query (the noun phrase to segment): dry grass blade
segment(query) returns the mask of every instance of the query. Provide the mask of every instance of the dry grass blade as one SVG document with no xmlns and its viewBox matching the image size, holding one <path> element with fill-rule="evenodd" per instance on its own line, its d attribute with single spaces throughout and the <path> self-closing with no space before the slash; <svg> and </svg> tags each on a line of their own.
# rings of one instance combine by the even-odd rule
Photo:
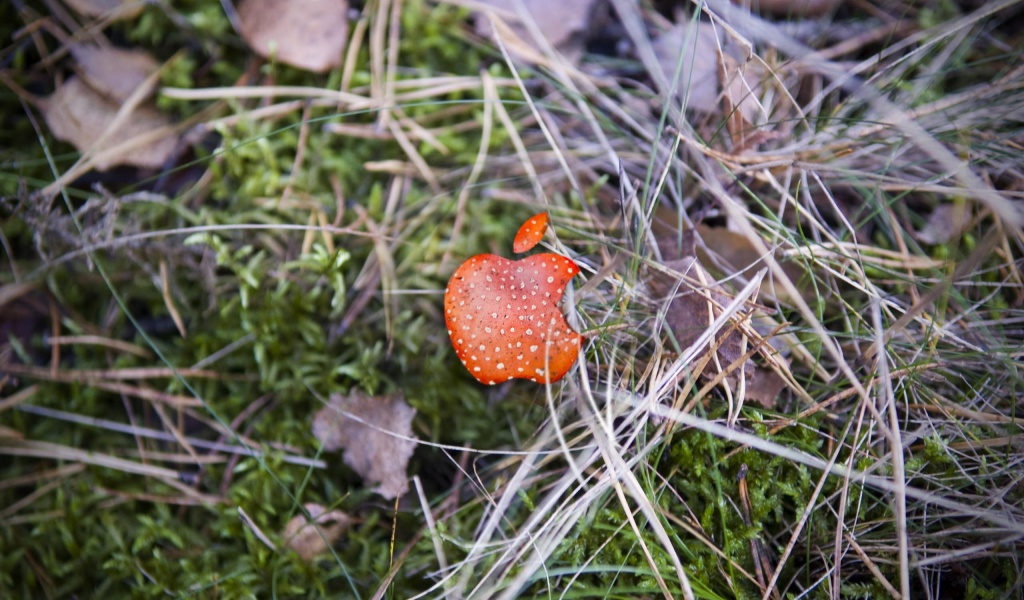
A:
<svg viewBox="0 0 1024 600">
<path fill-rule="evenodd" d="M 2 412 L 18 406 L 33 397 L 38 391 L 38 385 L 31 385 L 33 386 L 28 386 L 13 394 L 0 400 L 0 412 Z"/>
<path fill-rule="evenodd" d="M 178 436 L 169 432 L 103 419 L 86 417 L 72 413 L 31 405 L 22 405 L 17 408 L 24 412 L 41 416 L 104 429 L 115 432 L 127 434 L 137 438 L 143 438 L 157 440 L 164 442 L 178 442 Z M 249 440 L 240 440 L 244 445 L 230 444 L 189 437 L 183 440 L 193 447 L 213 452 L 240 456 L 259 457 L 264 456 L 268 450 Z M 327 466 L 324 461 L 310 459 L 290 453 L 294 450 L 277 444 L 269 444 L 270 448 L 287 453 L 281 457 L 284 463 L 321 469 Z M 220 460 L 217 456 L 204 455 L 198 458 L 193 453 L 188 459 L 202 463 L 213 458 Z M 160 460 L 154 452 L 145 455 L 154 460 Z"/>
<path fill-rule="evenodd" d="M 80 463 L 74 463 L 53 469 L 15 478 L 8 479 L 0 482 L 0 489 L 13 488 L 23 486 L 35 482 L 40 482 L 52 479 L 58 480 L 76 475 L 84 470 L 86 466 Z"/>
<path fill-rule="evenodd" d="M 118 352 L 123 352 L 135 355 L 149 360 L 153 357 L 152 352 L 135 344 L 120 340 L 112 339 L 96 335 L 68 335 L 66 336 L 54 336 L 49 339 L 50 343 L 54 345 L 66 345 L 85 344 L 102 346 L 107 347 Z"/>
<path fill-rule="evenodd" d="M 178 471 L 156 466 L 139 463 L 103 454 L 86 451 L 62 445 L 39 441 L 27 440 L 15 441 L 5 440 L 0 443 L 0 454 L 11 456 L 27 456 L 59 461 L 79 462 L 158 479 L 164 481 L 177 481 L 180 475 Z"/>
<path fill-rule="evenodd" d="M 227 374 L 212 370 L 189 368 L 173 369 L 166 367 L 152 367 L 109 369 L 87 369 L 58 371 L 56 375 L 48 369 L 23 365 L 4 365 L 3 370 L 7 372 L 40 379 L 71 383 L 86 383 L 91 381 L 104 380 L 168 379 L 179 377 L 188 378 L 238 380 L 253 380 L 253 376 Z M 64 343 L 71 338 L 69 336 L 62 339 Z M 144 355 L 147 359 L 150 355 Z"/>
<path fill-rule="evenodd" d="M 124 394 L 153 402 L 158 402 L 177 407 L 197 407 L 203 405 L 202 401 L 193 397 L 163 392 L 150 388 L 139 386 L 134 386 L 93 377 L 97 374 L 104 374 L 104 371 L 97 371 L 81 373 L 59 371 L 55 373 L 49 370 L 19 365 L 9 365 L 4 367 L 6 371 L 56 382 L 69 383 L 86 383 L 97 388 L 114 393 Z M 161 377 L 175 377 L 173 372 L 167 369 Z M 136 376 L 130 378 L 138 378 L 139 373 L 131 373 Z"/>
<path fill-rule="evenodd" d="M 658 408 L 654 409 L 654 413 L 682 424 L 706 431 L 724 439 L 747 445 L 760 450 L 777 454 L 795 462 L 842 477 L 848 475 L 856 481 L 889 492 L 895 492 L 898 486 L 893 484 L 890 479 L 850 469 L 837 465 L 830 466 L 824 460 L 790 448 L 786 448 L 749 434 L 730 430 L 724 426 L 711 422 L 703 421 L 689 414 Z M 946 498 L 942 495 L 911 487 L 906 487 L 904 492 L 908 497 L 928 503 L 999 526 L 1005 530 L 1006 536 L 1003 541 L 1011 543 L 1024 538 L 1024 513 L 1018 510 L 1006 512 L 971 506 Z"/>
<path fill-rule="evenodd" d="M 834 80 L 840 86 L 856 94 L 861 95 L 882 114 L 882 120 L 888 125 L 901 131 L 947 172 L 951 174 L 978 199 L 987 204 L 1002 221 L 1019 232 L 1024 222 L 1024 212 L 986 183 L 961 160 L 940 143 L 913 118 L 870 86 L 864 86 L 841 67 L 818 60 L 813 52 L 793 40 L 767 23 L 742 12 L 725 0 L 709 0 L 704 8 L 714 19 L 723 19 L 731 25 L 743 31 L 756 41 L 764 41 L 794 56 L 803 56 L 809 67 Z M 1020 0 L 1003 0 L 988 3 L 975 14 L 965 18 L 963 26 L 985 16 L 1018 4 Z"/>
</svg>

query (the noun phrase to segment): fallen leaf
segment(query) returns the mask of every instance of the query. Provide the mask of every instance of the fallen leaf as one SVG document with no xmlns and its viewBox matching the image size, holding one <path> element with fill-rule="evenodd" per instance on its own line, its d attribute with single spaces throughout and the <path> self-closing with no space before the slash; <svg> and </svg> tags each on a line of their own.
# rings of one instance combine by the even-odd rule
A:
<svg viewBox="0 0 1024 600">
<path fill-rule="evenodd" d="M 726 124 L 736 153 L 778 136 L 773 132 L 765 129 L 761 126 L 769 118 L 758 99 L 763 93 L 763 86 L 770 76 L 762 63 L 755 61 L 746 61 L 742 63 L 729 54 L 722 54 L 719 75 L 721 81 L 725 82 L 722 97 L 722 111 L 726 117 Z"/>
<path fill-rule="evenodd" d="M 780 100 L 766 91 L 766 86 L 780 84 L 780 75 L 764 62 L 753 58 L 740 42 L 708 22 L 685 21 L 677 24 L 657 37 L 652 44 L 663 76 L 670 85 L 675 80 L 675 90 L 685 109 L 706 115 L 719 115 L 724 117 L 733 145 L 733 153 L 740 153 L 764 142 L 784 136 L 785 132 L 776 130 L 788 120 L 778 113 L 789 106 L 785 92 Z M 761 104 L 766 95 L 773 102 L 768 106 Z M 785 85 L 796 86 L 796 80 Z M 678 79 L 674 79 L 678 68 Z"/>
<path fill-rule="evenodd" d="M 77 44 L 71 47 L 70 51 L 77 64 L 77 72 L 94 90 L 114 101 L 123 102 L 151 75 L 159 69 L 159 63 L 148 53 L 142 50 L 117 48 L 109 45 L 85 44 Z"/>
<path fill-rule="evenodd" d="M 720 311 L 718 307 L 728 304 L 730 299 L 721 287 L 715 284 L 712 275 L 703 268 L 697 258 L 691 254 L 685 254 L 663 262 L 665 267 L 683 275 L 682 279 L 677 280 L 672 276 L 658 271 L 654 272 L 649 282 L 654 298 L 671 300 L 664 319 L 680 350 L 685 350 L 706 330 Z M 722 359 L 729 363 L 740 359 L 742 339 L 739 333 L 734 330 L 719 340 L 718 351 Z M 701 281 L 707 282 L 707 291 L 711 298 L 711 303 L 701 289 Z M 692 253 L 694 249 L 685 250 Z"/>
<path fill-rule="evenodd" d="M 768 266 L 764 258 L 745 235 L 720 227 L 709 227 L 705 225 L 697 225 L 697 232 L 704 245 L 696 250 L 696 257 L 714 273 L 720 273 L 723 277 L 739 274 L 745 278 L 750 278 L 758 271 Z M 799 291 L 804 292 L 808 290 L 809 275 L 802 263 L 788 259 L 780 252 L 775 252 L 773 256 L 789 279 Z M 771 298 L 785 302 L 790 300 L 790 296 L 785 287 L 776 284 L 776 280 L 773 276 L 765 279 L 761 286 L 760 294 L 766 294 Z"/>
<path fill-rule="evenodd" d="M 499 14 L 518 38 L 541 54 L 545 54 L 543 47 L 530 32 L 530 28 L 523 21 L 527 18 L 531 19 L 540 33 L 550 45 L 572 61 L 576 60 L 583 54 L 585 39 L 588 34 L 596 0 L 483 0 L 479 2 L 500 10 Z M 476 20 L 475 29 L 480 36 L 490 39 L 495 29 L 488 16 L 481 14 Z M 519 13 L 520 5 L 526 14 Z"/>
<path fill-rule="evenodd" d="M 341 65 L 347 41 L 348 25 L 348 2 L 344 0 L 245 0 L 238 8 L 242 36 L 253 50 L 265 58 L 272 59 L 303 69 L 315 72 L 324 72 Z"/>
<path fill-rule="evenodd" d="M 677 278 L 663 272 L 651 269 L 647 284 L 654 299 L 669 302 L 665 315 L 665 322 L 680 350 L 688 348 L 721 313 L 721 307 L 732 301 L 727 293 L 702 266 L 696 255 L 696 234 L 692 229 L 683 233 L 681 244 L 661 243 L 665 267 L 681 274 L 683 278 Z M 738 384 L 740 373 L 745 376 L 745 397 L 772 408 L 785 383 L 773 370 L 759 366 L 748 357 L 741 366 L 725 377 L 734 385 Z M 721 330 L 715 341 L 718 363 L 723 370 L 729 370 L 730 366 L 744 360 L 744 355 L 754 349 L 758 342 L 752 339 L 745 339 L 740 329 L 727 327 Z M 699 375 L 704 379 L 713 379 L 720 372 L 714 361 L 709 361 Z M 762 347 L 761 352 L 770 350 Z"/>
<path fill-rule="evenodd" d="M 844 0 L 759 0 L 751 6 L 762 14 L 792 19 L 817 17 L 833 12 Z M 736 0 L 732 0 L 736 4 L 746 5 Z"/>
<path fill-rule="evenodd" d="M 313 503 L 308 503 L 303 505 L 313 521 L 308 520 L 304 514 L 295 515 L 287 524 L 284 531 L 284 536 L 287 546 L 296 551 L 302 559 L 308 562 L 329 549 L 352 523 L 353 519 L 343 512 L 338 510 L 329 511 L 321 505 Z"/>
<path fill-rule="evenodd" d="M 117 165 L 126 165 L 145 168 L 159 168 L 172 157 L 177 145 L 177 136 L 170 132 L 160 133 L 162 129 L 171 127 L 172 123 L 168 117 L 149 105 L 139 106 L 113 134 L 108 136 L 101 146 L 97 147 L 94 143 L 103 135 L 114 120 L 120 106 L 108 100 L 90 87 L 80 78 L 74 77 L 64 82 L 49 98 L 39 101 L 40 109 L 48 126 L 55 137 L 70 143 L 82 152 L 91 151 L 97 155 L 96 168 L 102 171 Z M 112 154 L 103 155 L 105 151 L 142 136 L 153 137 Z"/>
<path fill-rule="evenodd" d="M 677 96 L 684 102 L 685 108 L 707 113 L 717 112 L 719 108 L 718 98 L 720 89 L 719 74 L 719 43 L 715 28 L 709 23 L 688 21 L 677 24 L 657 37 L 652 43 L 654 51 L 664 76 L 668 82 L 672 83 L 677 67 L 681 68 L 676 87 Z"/>
<path fill-rule="evenodd" d="M 746 236 L 723 227 L 712 227 L 699 223 L 696 227 L 697 237 L 701 242 L 694 251 L 700 265 L 710 271 L 714 277 L 721 279 L 736 276 L 748 279 L 768 266 L 761 253 Z M 655 238 L 661 240 L 662 256 L 682 256 L 680 248 L 667 240 L 676 240 L 676 224 L 680 218 L 676 210 L 666 206 L 658 206 L 652 227 Z M 808 282 L 812 279 L 803 262 L 787 258 L 783 252 L 774 252 L 772 256 L 780 265 L 783 271 L 799 291 L 810 293 Z M 762 282 L 759 295 L 783 302 L 790 302 L 790 296 L 785 287 L 777 284 L 775 276 L 771 275 Z"/>
<path fill-rule="evenodd" d="M 955 200 L 954 201 L 938 205 L 928 217 L 925 226 L 916 234 L 916 238 L 923 243 L 933 245 L 946 244 L 962 235 L 966 230 L 971 221 L 971 212 L 969 202 Z"/>
<path fill-rule="evenodd" d="M 377 484 L 373 491 L 388 499 L 396 498 L 408 491 L 407 465 L 416 445 L 411 428 L 411 423 L 416 411 L 405 402 L 401 395 L 387 396 L 368 396 L 354 390 L 348 397 L 333 393 L 329 404 L 315 414 L 312 426 L 313 433 L 327 451 L 344 449 L 344 462 L 366 481 Z"/>
<path fill-rule="evenodd" d="M 64 0 L 65 3 L 79 13 L 86 16 L 110 18 L 114 20 L 130 19 L 139 15 L 145 7 L 146 2 L 139 0 Z"/>
<path fill-rule="evenodd" d="M 745 398 L 753 401 L 766 408 L 775 408 L 778 402 L 779 395 L 786 386 L 786 381 L 772 369 L 755 365 L 752 369 L 748 368 L 745 372 L 747 378 L 745 388 Z"/>
</svg>

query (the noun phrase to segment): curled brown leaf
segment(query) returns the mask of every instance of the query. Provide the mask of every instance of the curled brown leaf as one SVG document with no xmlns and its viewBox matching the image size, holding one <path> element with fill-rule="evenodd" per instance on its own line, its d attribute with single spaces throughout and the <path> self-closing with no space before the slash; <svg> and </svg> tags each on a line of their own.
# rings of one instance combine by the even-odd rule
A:
<svg viewBox="0 0 1024 600">
<path fill-rule="evenodd" d="M 241 34 L 253 50 L 265 58 L 271 58 L 293 66 L 315 72 L 324 72 L 341 65 L 347 41 L 348 25 L 348 2 L 344 0 L 247 0 L 239 6 L 238 14 L 241 25 Z"/>
<path fill-rule="evenodd" d="M 696 253 L 696 232 L 689 230 L 683 234 L 681 245 L 661 243 L 665 266 L 672 274 L 651 268 L 647 283 L 653 297 L 657 300 L 668 303 L 665 312 L 665 323 L 680 350 L 684 350 L 694 343 L 697 339 L 721 313 L 722 307 L 730 302 L 730 296 L 701 264 Z M 712 379 L 723 371 L 730 372 L 724 377 L 734 385 L 738 383 L 741 375 L 745 378 L 745 396 L 767 407 L 774 406 L 777 396 L 786 382 L 772 370 L 758 365 L 751 359 L 752 351 L 758 348 L 759 340 L 746 338 L 740 327 L 727 327 L 722 330 L 713 344 L 718 360 L 709 362 L 699 375 L 705 379 Z"/>
<path fill-rule="evenodd" d="M 70 52 L 75 60 L 78 72 L 90 87 L 111 100 L 118 102 L 125 102 L 132 93 L 160 68 L 160 63 L 147 52 L 137 49 L 127 49 L 95 44 L 78 44 L 71 47 Z"/>
<path fill-rule="evenodd" d="M 535 25 L 536 31 L 546 39 L 549 45 L 574 61 L 583 54 L 585 38 L 590 29 L 596 0 L 481 0 L 481 4 L 485 4 L 497 9 L 513 33 L 524 43 L 543 54 L 544 46 L 537 41 L 532 33 L 531 25 Z M 493 34 L 495 28 L 489 16 L 480 14 L 476 23 L 476 31 L 480 36 L 490 38 Z M 528 19 L 533 21 L 529 25 L 523 22 Z"/>
<path fill-rule="evenodd" d="M 158 168 L 171 158 L 177 147 L 177 137 L 170 129 L 172 120 L 148 104 L 135 109 L 114 133 L 106 131 L 114 122 L 120 107 L 94 90 L 79 77 L 73 77 L 66 81 L 49 97 L 38 102 L 44 118 L 54 136 L 73 145 L 81 152 L 94 152 L 96 168 L 102 171 L 118 165 L 125 165 L 146 168 Z M 131 144 L 132 139 L 139 143 Z"/>
<path fill-rule="evenodd" d="M 283 536 L 288 547 L 296 551 L 302 559 L 308 562 L 312 560 L 318 555 L 326 552 L 330 545 L 336 542 L 354 520 L 341 510 L 333 510 L 329 511 L 321 505 L 313 503 L 308 503 L 303 506 L 309 515 L 310 519 L 302 514 L 294 516 L 286 525 Z"/>
<path fill-rule="evenodd" d="M 366 481 L 377 484 L 373 491 L 388 499 L 396 498 L 408 491 L 407 464 L 417 444 L 410 425 L 416 411 L 405 402 L 401 395 L 385 396 L 369 396 L 353 391 L 349 396 L 333 394 L 329 404 L 315 414 L 312 426 L 313 433 L 327 451 L 344 449 L 344 462 Z"/>
</svg>

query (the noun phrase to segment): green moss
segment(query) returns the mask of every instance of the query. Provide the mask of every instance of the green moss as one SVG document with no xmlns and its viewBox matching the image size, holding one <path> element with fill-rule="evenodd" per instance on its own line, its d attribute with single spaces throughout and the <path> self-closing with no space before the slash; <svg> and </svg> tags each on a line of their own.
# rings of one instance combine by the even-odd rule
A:
<svg viewBox="0 0 1024 600">
<path fill-rule="evenodd" d="M 309 213 L 266 203 L 284 190 L 317 199 L 327 213 L 336 210 L 332 179 L 337 176 L 347 196 L 365 203 L 372 218 L 382 219 L 386 176 L 366 173 L 361 166 L 369 160 L 408 159 L 396 144 L 321 135 L 316 128 L 329 121 L 373 123 L 377 113 L 338 114 L 315 108 L 302 171 L 292 173 L 301 124 L 296 113 L 277 122 L 242 119 L 218 129 L 221 150 L 209 156 L 197 148 L 212 176 L 202 204 L 138 203 L 123 206 L 120 216 L 142 230 L 194 225 L 266 224 L 268 229 L 208 233 L 163 245 L 159 255 L 170 262 L 174 301 L 183 316 L 187 337 L 178 337 L 159 286 L 139 272 L 135 260 L 156 258 L 116 251 L 96 254 L 115 284 L 109 291 L 77 262 L 47 271 L 47 287 L 62 306 L 74 307 L 76 318 L 64 321 L 66 333 L 89 333 L 81 326 L 102 323 L 108 336 L 158 348 L 168 364 L 181 369 L 219 355 L 213 366 L 222 378 L 150 383 L 159 390 L 203 399 L 199 415 L 228 423 L 257 400 L 269 403 L 239 431 L 252 439 L 289 445 L 308 456 L 317 453 L 308 425 L 322 398 L 357 387 L 371 394 L 401 392 L 417 411 L 416 434 L 431 441 L 479 447 L 509 445 L 528 436 L 546 411 L 526 393 L 517 391 L 498 423 L 479 386 L 452 357 L 433 316 L 439 296 L 398 303 L 387 338 L 380 299 L 374 299 L 343 333 L 331 335 L 356 295 L 355 280 L 374 251 L 369 238 L 336 238 L 337 249 L 329 252 L 319 240 L 305 256 L 297 252 L 301 235 L 272 231 L 275 224 L 306 222 Z M 184 498 L 181 491 L 156 480 L 90 466 L 35 501 L 22 520 L 0 527 L 0 597 L 65 596 L 84 589 L 143 597 L 186 594 L 217 597 L 369 596 L 392 566 L 391 514 L 333 454 L 320 457 L 332 466 L 318 470 L 289 464 L 273 450 L 263 458 L 182 468 L 182 477 L 213 493 L 225 486 L 227 505 L 183 506 L 141 498 Z M 117 25 L 128 41 L 161 48 L 182 36 L 194 42 L 162 74 L 163 85 L 188 88 L 230 84 L 238 79 L 245 51 L 217 6 L 185 2 L 171 8 L 150 4 L 136 21 Z M 484 56 L 458 37 L 465 11 L 406 2 L 401 54 L 423 60 L 419 71 L 475 76 Z M 308 565 L 291 552 L 270 550 L 240 517 L 240 508 L 277 545 L 286 522 L 305 501 L 338 507 L 361 518 L 331 555 Z M 112 455 L 167 451 L 161 443 L 19 412 L 5 412 L 2 422 L 29 437 Z M 448 225 L 427 220 L 394 250 L 399 289 L 441 289 L 441 274 L 420 268 L 442 258 Z M 43 384 L 34 404 L 89 417 L 123 420 L 124 401 L 91 385 Z M 482 228 L 459 240 L 458 255 L 487 249 L 489 240 L 503 236 L 519 214 L 473 202 L 471 209 Z M 126 354 L 111 355 L 100 347 L 78 346 L 64 354 L 65 363 L 79 369 L 154 366 L 150 360 Z M 479 132 L 439 134 L 450 153 L 445 157 L 424 146 L 424 154 L 440 168 L 470 165 L 476 158 Z M 422 573 L 432 564 L 433 549 L 425 546 L 393 584 L 395 598 L 426 588 Z M 481 102 L 479 92 L 464 92 L 405 108 L 417 118 L 449 107 L 451 102 Z M 45 162 L 21 160 L 17 176 L 3 179 L 4 193 L 15 193 L 18 181 L 48 178 Z M 32 255 L 32 230 L 18 220 L 4 222 L 4 234 L 24 256 Z M 272 75 L 281 84 L 324 85 L 322 78 L 273 64 Z M 4 461 L 0 476 L 4 480 L 23 475 L 40 463 L 32 458 Z M 395 541 L 401 548 L 422 525 L 403 508 Z M 410 212 L 435 201 L 432 193 L 412 187 L 403 200 Z M 160 108 L 185 116 L 205 105 L 160 97 Z M 141 427 L 162 428 L 143 402 L 127 401 Z M 410 464 L 413 473 L 448 459 L 427 449 Z M 143 327 L 145 338 L 111 301 L 115 293 Z M 22 347 L 26 361 L 46 348 L 38 335 Z M 7 507 L 27 488 L 0 489 L 0 502 Z M 354 80 L 365 84 L 368 55 L 362 52 Z M 211 430 L 189 420 L 188 434 L 209 439 Z M 243 116 L 253 103 L 229 100 L 228 109 Z M 491 140 L 495 150 L 506 143 L 507 135 L 498 127 Z M 431 125 L 440 130 L 464 117 L 436 118 Z M 338 87 L 338 73 L 326 76 L 329 87 Z M 5 131 L 33 139 L 31 129 Z M 426 482 L 428 489 L 443 493 L 443 485 Z M 55 256 L 68 249 L 52 246 Z"/>
</svg>

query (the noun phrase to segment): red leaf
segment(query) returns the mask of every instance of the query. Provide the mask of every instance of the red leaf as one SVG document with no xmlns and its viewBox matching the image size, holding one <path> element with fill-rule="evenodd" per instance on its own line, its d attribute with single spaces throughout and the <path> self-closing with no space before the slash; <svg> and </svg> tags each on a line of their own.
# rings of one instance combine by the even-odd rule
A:
<svg viewBox="0 0 1024 600">
<path fill-rule="evenodd" d="M 547 228 L 549 220 L 549 214 L 545 212 L 533 216 L 524 223 L 519 230 L 514 239 L 513 249 L 515 253 L 523 253 L 535 247 L 541 240 Z"/>
</svg>

